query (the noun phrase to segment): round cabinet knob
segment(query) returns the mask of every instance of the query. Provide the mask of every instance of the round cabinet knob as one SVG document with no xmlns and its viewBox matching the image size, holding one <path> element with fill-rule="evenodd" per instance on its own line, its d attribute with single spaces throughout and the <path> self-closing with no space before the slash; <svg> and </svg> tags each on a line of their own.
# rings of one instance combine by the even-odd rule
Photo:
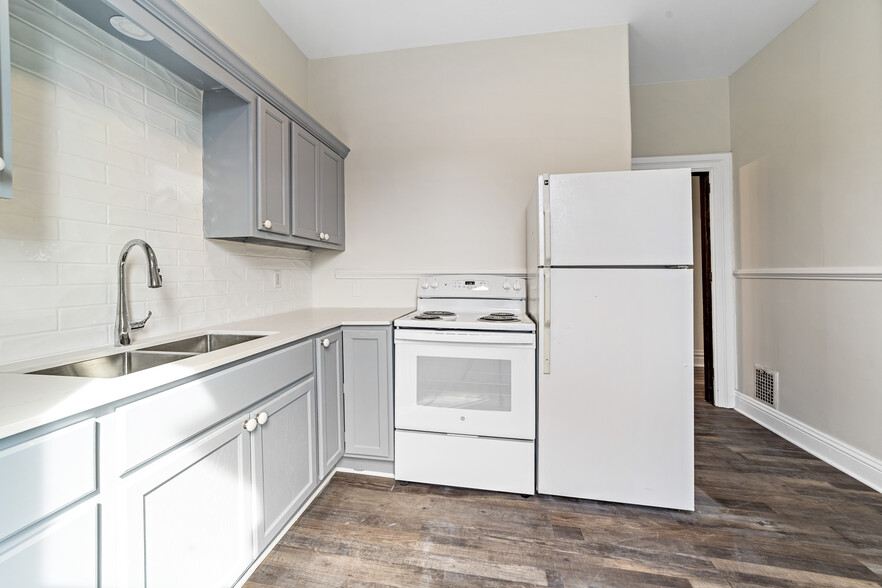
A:
<svg viewBox="0 0 882 588">
<path fill-rule="evenodd" d="M 522 284 L 519 280 L 514 282 L 513 289 L 516 291 L 520 291 L 522 287 Z"/>
<path fill-rule="evenodd" d="M 322 347 L 327 348 L 329 347 L 330 343 L 329 339 L 328 338 L 324 338 L 321 342 Z"/>
<path fill-rule="evenodd" d="M 262 222 L 263 227 L 268 230 L 272 228 L 272 222 L 268 219 Z"/>
<path fill-rule="evenodd" d="M 326 233 L 324 235 L 324 240 L 328 241 L 330 239 L 330 235 Z"/>
<path fill-rule="evenodd" d="M 262 412 L 257 415 L 256 420 L 257 424 L 262 425 L 263 425 L 267 422 L 268 418 L 268 414 L 266 412 Z"/>
<path fill-rule="evenodd" d="M 243 428 L 248 431 L 251 432 L 257 428 L 258 424 L 257 420 L 254 418 L 248 418 L 243 424 Z"/>
<path fill-rule="evenodd" d="M 320 240 L 324 240 L 325 236 L 326 235 L 322 232 L 320 232 L 319 237 Z"/>
<path fill-rule="evenodd" d="M 434 288 L 438 288 L 439 284 L 437 280 L 438 279 L 433 279 L 431 283 L 431 286 L 434 290 Z"/>
<path fill-rule="evenodd" d="M 1 156 L 0 159 L 0 171 L 4 170 L 6 168 L 6 164 L 4 159 Z"/>
<path fill-rule="evenodd" d="M 421 288 L 423 289 L 427 289 L 429 288 L 429 284 L 428 280 L 423 280 L 421 284 Z"/>
<path fill-rule="evenodd" d="M 511 283 L 507 280 L 505 280 L 502 285 L 503 289 L 507 291 L 507 290 L 511 289 Z"/>
</svg>

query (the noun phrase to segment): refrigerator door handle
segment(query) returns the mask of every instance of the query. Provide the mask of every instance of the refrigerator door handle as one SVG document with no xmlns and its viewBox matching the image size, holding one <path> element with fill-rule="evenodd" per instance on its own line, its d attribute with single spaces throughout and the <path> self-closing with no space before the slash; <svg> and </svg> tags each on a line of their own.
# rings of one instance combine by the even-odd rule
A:
<svg viewBox="0 0 882 588">
<path fill-rule="evenodd" d="M 545 174 L 543 183 L 542 206 L 541 210 L 542 216 L 541 222 L 543 225 L 543 237 L 541 240 L 543 247 L 544 261 L 543 265 L 546 267 L 551 267 L 551 248 L 550 239 L 551 235 L 550 190 L 550 177 Z"/>
<path fill-rule="evenodd" d="M 550 355 L 551 313 L 551 272 L 550 268 L 543 269 L 544 277 L 544 311 L 543 324 L 540 326 L 542 330 L 543 352 L 543 374 L 550 374 Z"/>
</svg>

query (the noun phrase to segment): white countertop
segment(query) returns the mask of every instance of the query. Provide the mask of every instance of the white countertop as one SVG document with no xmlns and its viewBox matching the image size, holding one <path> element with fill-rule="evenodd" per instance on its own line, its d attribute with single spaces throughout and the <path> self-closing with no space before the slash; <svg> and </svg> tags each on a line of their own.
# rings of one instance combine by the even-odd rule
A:
<svg viewBox="0 0 882 588">
<path fill-rule="evenodd" d="M 321 332 L 343 326 L 388 326 L 395 319 L 413 310 L 409 308 L 313 308 L 208 327 L 195 330 L 141 340 L 126 348 L 110 347 L 93 349 L 0 367 L 0 439 L 132 397 L 147 391 L 173 383 L 280 346 L 313 336 Z M 134 350 L 203 333 L 221 333 L 267 334 L 267 336 L 212 352 L 191 357 L 117 378 L 91 378 L 27 374 L 22 372 L 119 352 L 125 350 Z"/>
</svg>

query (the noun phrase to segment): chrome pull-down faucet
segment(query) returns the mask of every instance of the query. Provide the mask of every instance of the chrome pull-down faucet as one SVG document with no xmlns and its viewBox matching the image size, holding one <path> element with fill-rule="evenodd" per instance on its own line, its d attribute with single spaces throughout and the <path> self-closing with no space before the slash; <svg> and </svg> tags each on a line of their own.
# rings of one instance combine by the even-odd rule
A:
<svg viewBox="0 0 882 588">
<path fill-rule="evenodd" d="M 147 320 L 153 315 L 150 310 L 144 320 L 132 322 L 130 320 L 126 290 L 126 276 L 125 265 L 129 251 L 136 245 L 141 246 L 145 253 L 148 264 L 148 272 L 147 287 L 152 288 L 159 288 L 162 284 L 162 278 L 155 253 L 151 246 L 141 239 L 134 239 L 125 244 L 120 254 L 118 262 L 118 292 L 117 311 L 115 325 L 116 340 L 114 344 L 118 346 L 131 345 L 131 331 L 145 327 Z"/>
</svg>

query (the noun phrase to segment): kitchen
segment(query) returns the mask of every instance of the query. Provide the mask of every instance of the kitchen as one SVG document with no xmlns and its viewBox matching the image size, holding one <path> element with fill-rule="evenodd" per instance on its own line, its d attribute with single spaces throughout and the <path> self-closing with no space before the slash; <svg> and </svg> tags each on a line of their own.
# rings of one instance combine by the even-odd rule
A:
<svg viewBox="0 0 882 588">
<path fill-rule="evenodd" d="M 256 4 L 220 11 L 211 3 L 181 3 L 354 150 L 346 159 L 346 252 L 318 253 L 200 239 L 202 210 L 198 194 L 201 162 L 188 132 L 194 122 L 186 108 L 177 109 L 174 124 L 154 114 L 151 125 L 131 120 L 124 94 L 134 89 L 106 80 L 120 112 L 97 126 L 82 93 L 12 69 L 17 143 L 16 187 L 25 197 L 2 203 L 4 270 L 2 359 L 7 362 L 109 344 L 115 308 L 115 261 L 123 242 L 138 236 L 155 246 L 166 282 L 160 290 L 147 290 L 142 276 L 131 283 L 132 315 L 139 319 L 154 311 L 143 338 L 308 307 L 413 307 L 416 276 L 457 272 L 522 274 L 524 205 L 537 172 L 628 170 L 632 156 L 734 152 L 740 186 L 741 268 L 815 268 L 815 277 L 826 265 L 873 270 L 878 243 L 870 237 L 873 173 L 843 174 L 863 168 L 858 157 L 834 167 L 814 152 L 796 163 L 782 157 L 783 146 L 766 154 L 784 171 L 772 180 L 763 156 L 770 143 L 753 113 L 764 111 L 749 98 L 759 79 L 777 97 L 765 63 L 758 62 L 726 79 L 690 84 L 629 85 L 627 26 L 310 61 L 296 55 L 284 65 L 273 58 L 273 43 L 285 42 Z M 798 398 L 782 396 L 782 411 L 816 430 L 854 452 L 839 452 L 871 471 L 879 459 L 877 372 L 878 331 L 868 329 L 879 312 L 872 303 L 876 281 L 763 280 L 741 277 L 742 392 L 748 393 L 754 362 L 774 366 L 789 376 L 788 388 L 807 391 Z M 832 206 L 825 192 L 815 191 L 807 209 L 795 197 L 805 168 L 822 185 L 849 182 L 850 205 L 822 219 L 813 215 Z M 879 116 L 872 77 L 846 98 L 856 103 L 828 111 L 837 122 L 845 111 L 862 113 L 861 127 L 877 128 Z M 812 9 L 800 33 L 812 44 L 822 21 L 875 22 L 827 2 Z M 673 120 L 678 108 L 707 118 L 690 128 L 650 128 L 634 121 Z M 67 69 L 90 64 L 80 57 L 89 47 L 71 48 L 54 53 Z M 829 236 L 830 258 L 795 224 L 795 218 Z M 834 134 L 826 138 L 847 154 L 857 145 L 878 156 L 877 146 Z M 846 53 L 842 62 L 861 71 L 879 71 L 869 49 L 857 61 Z M 828 329 L 837 345 L 827 350 L 813 334 Z M 835 367 L 836 378 L 812 372 L 827 363 Z M 788 315 L 768 317 L 763 309 L 771 303 Z M 764 200 L 772 185 L 785 201 Z M 248 43 L 257 25 L 265 44 Z M 44 50 L 26 53 L 39 68 Z M 832 73 L 826 70 L 813 74 L 827 86 Z M 769 218 L 790 230 L 772 234 Z M 796 108 L 789 129 L 803 128 Z M 846 401 L 832 402 L 831 382 Z M 525 114 L 551 110 L 554 115 L 535 119 Z M 179 102 L 186 103 L 187 90 L 175 89 Z M 859 38 L 876 42 L 872 29 Z M 584 60 L 585 55 L 602 55 L 604 60 Z M 646 116 L 667 108 L 668 116 Z M 860 138 L 860 128 L 843 126 Z M 149 174 L 132 171 L 143 163 Z M 813 288 L 803 297 L 797 287 Z"/>
</svg>

